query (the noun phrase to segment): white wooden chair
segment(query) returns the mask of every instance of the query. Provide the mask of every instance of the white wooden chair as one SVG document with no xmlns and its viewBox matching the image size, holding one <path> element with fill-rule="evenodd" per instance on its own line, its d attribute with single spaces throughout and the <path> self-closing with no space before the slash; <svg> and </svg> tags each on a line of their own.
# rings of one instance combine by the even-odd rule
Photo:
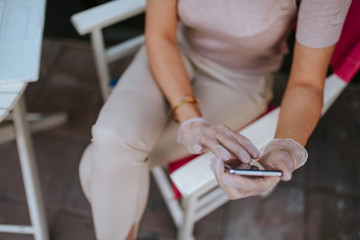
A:
<svg viewBox="0 0 360 240">
<path fill-rule="evenodd" d="M 16 139 L 20 162 L 27 200 L 32 226 L 16 225 L 12 225 L 4 224 L 0 225 L 0 232 L 24 234 L 33 234 L 35 239 L 36 240 L 45 240 L 49 239 L 48 229 L 46 220 L 45 213 L 39 181 L 35 159 L 33 147 L 29 129 L 25 114 L 26 113 L 24 101 L 22 95 L 27 85 L 24 81 L 19 83 L 0 84 L 0 123 L 4 120 L 7 115 L 12 114 L 13 116 L 14 128 L 11 128 L 14 130 L 13 135 L 15 135 Z"/>
<path fill-rule="evenodd" d="M 157 167 L 152 170 L 152 174 L 158 185 L 168 208 L 178 230 L 177 240 L 186 240 L 193 239 L 192 233 L 195 222 L 202 218 L 229 200 L 218 186 L 214 176 L 208 167 L 212 153 L 207 153 L 198 157 L 192 161 L 173 172 L 170 177 L 173 182 L 182 194 L 182 198 L 178 200 L 174 198 L 173 190 L 167 174 L 163 167 Z M 144 12 L 146 0 L 119 0 L 109 2 L 73 15 L 71 21 L 80 35 L 90 34 L 97 72 L 100 82 L 103 98 L 106 99 L 111 91 L 109 87 L 110 75 L 109 64 L 118 59 L 133 53 L 144 41 L 144 36 L 142 35 L 109 48 L 105 47 L 102 31 L 105 28 L 124 20 Z M 279 113 L 279 107 L 239 132 L 248 137 L 260 150 L 272 139 L 274 135 Z M 340 94 L 347 84 L 334 74 L 326 80 L 323 114 L 327 110 Z"/>
</svg>

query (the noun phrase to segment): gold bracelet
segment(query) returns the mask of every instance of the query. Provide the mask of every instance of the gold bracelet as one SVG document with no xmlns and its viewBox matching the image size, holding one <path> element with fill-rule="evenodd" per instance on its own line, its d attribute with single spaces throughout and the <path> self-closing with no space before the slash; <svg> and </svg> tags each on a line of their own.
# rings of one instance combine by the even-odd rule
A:
<svg viewBox="0 0 360 240">
<path fill-rule="evenodd" d="M 180 107 L 183 105 L 188 103 L 195 104 L 198 106 L 199 104 L 199 102 L 197 98 L 193 96 L 187 96 L 179 100 L 177 104 L 172 108 L 172 113 L 173 119 L 177 122 L 179 122 L 175 114 L 175 111 Z"/>
</svg>

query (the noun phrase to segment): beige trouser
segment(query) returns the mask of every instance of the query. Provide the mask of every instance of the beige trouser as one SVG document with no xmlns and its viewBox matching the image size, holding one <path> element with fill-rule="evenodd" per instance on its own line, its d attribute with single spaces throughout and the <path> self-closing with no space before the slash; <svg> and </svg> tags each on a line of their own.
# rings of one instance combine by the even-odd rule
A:
<svg viewBox="0 0 360 240">
<path fill-rule="evenodd" d="M 176 142 L 178 125 L 174 123 L 171 119 L 169 106 L 153 77 L 149 68 L 145 46 L 137 54 L 132 63 L 125 72 L 102 109 L 97 121 L 92 130 L 92 142 L 85 151 L 80 164 L 80 178 L 83 189 L 91 204 L 97 238 L 101 240 L 120 240 L 125 239 L 132 225 L 137 225 L 141 218 L 146 204 L 149 188 L 149 169 L 153 166 L 166 163 L 187 155 L 186 148 Z M 251 75 L 232 72 L 182 46 L 180 47 L 185 65 L 191 80 L 195 95 L 199 99 L 201 111 L 206 119 L 213 124 L 222 123 L 234 129 L 239 129 L 254 119 L 266 110 L 272 95 L 272 74 L 257 74 Z"/>
</svg>

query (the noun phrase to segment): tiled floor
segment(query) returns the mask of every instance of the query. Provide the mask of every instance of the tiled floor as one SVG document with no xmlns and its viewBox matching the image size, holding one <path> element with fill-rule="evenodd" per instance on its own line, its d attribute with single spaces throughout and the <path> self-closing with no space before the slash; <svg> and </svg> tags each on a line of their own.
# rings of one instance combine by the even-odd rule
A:
<svg viewBox="0 0 360 240">
<path fill-rule="evenodd" d="M 311 240 L 360 239 L 360 84 L 351 84 L 320 122 L 307 146 L 310 158 L 306 166 L 296 172 L 293 181 L 286 183 L 280 183 L 276 190 L 270 197 L 263 199 L 255 197 L 228 203 L 207 216 L 196 224 L 195 234 L 199 240 L 224 239 L 228 240 L 239 239 L 259 240 L 266 239 L 302 239 Z M 90 129 L 95 120 L 102 103 L 95 73 L 92 56 L 88 43 L 51 39 L 45 39 L 44 45 L 40 80 L 27 88 L 26 97 L 29 111 L 46 112 L 66 111 L 69 115 L 69 120 L 65 125 L 33 135 L 34 143 L 50 231 L 52 240 L 95 240 L 90 208 L 82 193 L 79 183 L 77 169 L 80 157 L 90 138 Z M 13 223 L 28 224 L 29 220 L 15 143 L 12 142 L 0 145 L 0 223 Z M 150 197 L 143 221 L 141 225 L 139 236 L 141 240 L 164 240 L 173 239 L 176 233 L 174 225 L 167 211 L 156 186 L 152 184 Z M 276 98 L 278 102 L 285 83 L 284 74 L 279 74 L 276 86 Z M 31 236 L 8 234 L 0 234 L 2 240 L 19 240 L 32 239 Z M 114 72 L 121 72 L 124 67 L 124 63 L 117 63 L 113 66 Z"/>
</svg>

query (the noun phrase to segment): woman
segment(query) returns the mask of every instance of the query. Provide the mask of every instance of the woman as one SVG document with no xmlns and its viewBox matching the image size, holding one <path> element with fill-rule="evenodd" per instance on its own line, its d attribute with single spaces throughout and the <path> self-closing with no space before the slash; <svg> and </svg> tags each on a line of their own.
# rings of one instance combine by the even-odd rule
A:
<svg viewBox="0 0 360 240">
<path fill-rule="evenodd" d="M 164 163 L 185 155 L 187 150 L 192 153 L 201 153 L 208 150 L 216 154 L 210 166 L 214 173 L 220 186 L 232 200 L 257 195 L 270 190 L 281 180 L 291 180 L 292 172 L 303 165 L 308 157 L 304 146 L 317 123 L 321 115 L 324 83 L 329 62 L 340 33 L 351 0 L 303 0 L 298 11 L 295 0 L 264 0 L 260 1 L 238 0 L 221 1 L 217 0 L 198 1 L 194 0 L 148 0 L 146 12 L 146 46 L 139 51 L 104 106 L 92 131 L 93 138 L 82 159 L 80 167 L 80 176 L 83 189 L 92 207 L 97 238 L 101 240 L 132 239 L 146 204 L 149 185 L 149 170 L 152 166 Z M 281 65 L 282 57 L 287 52 L 286 37 L 297 19 L 297 28 L 293 62 L 287 88 L 281 106 L 281 111 L 275 137 L 267 146 L 262 156 L 249 140 L 232 129 L 239 129 L 264 112 L 271 98 L 272 74 Z M 284 173 L 281 178 L 273 177 L 252 179 L 228 174 L 223 164 L 235 157 L 245 163 L 260 157 L 259 162 L 269 169 L 279 169 Z M 174 148 L 170 158 L 166 155 L 149 157 L 151 153 L 176 145 L 176 140 L 187 148 Z M 182 39 L 177 34 L 178 29 Z M 175 119 L 179 126 L 171 118 Z"/>
</svg>

